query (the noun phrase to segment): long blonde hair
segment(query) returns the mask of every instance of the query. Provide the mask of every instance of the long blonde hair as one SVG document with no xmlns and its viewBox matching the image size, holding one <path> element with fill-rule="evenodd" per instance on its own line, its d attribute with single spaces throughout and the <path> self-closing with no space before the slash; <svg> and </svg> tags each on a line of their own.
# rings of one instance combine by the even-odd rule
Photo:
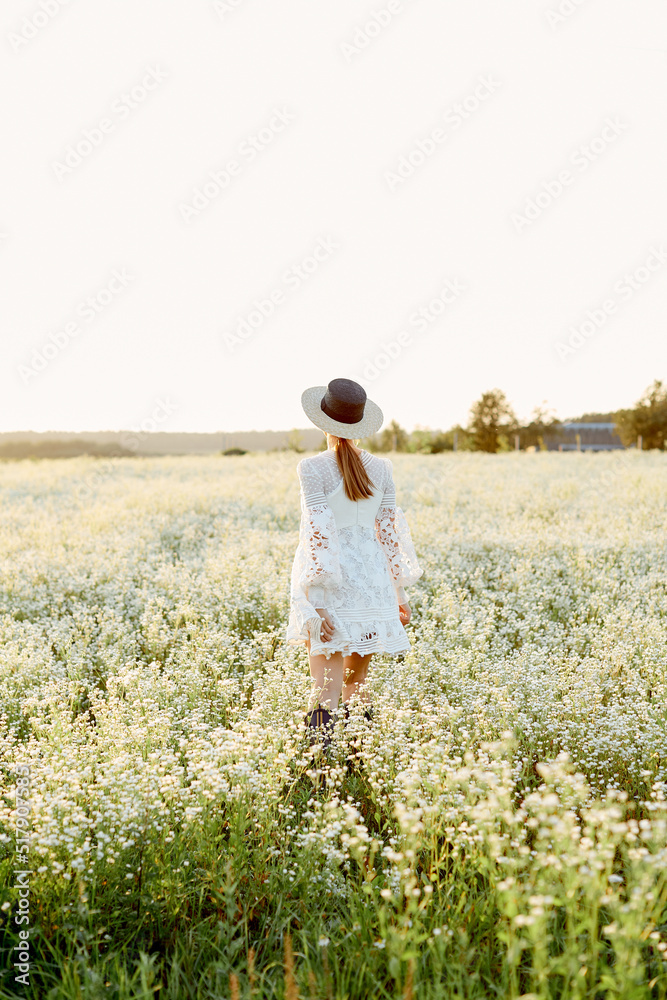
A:
<svg viewBox="0 0 667 1000">
<path fill-rule="evenodd" d="M 345 492 L 348 498 L 354 501 L 372 496 L 374 485 L 368 474 L 359 454 L 353 449 L 351 439 L 339 438 L 334 435 L 329 435 L 337 442 L 334 446 L 337 462 L 343 478 Z"/>
</svg>

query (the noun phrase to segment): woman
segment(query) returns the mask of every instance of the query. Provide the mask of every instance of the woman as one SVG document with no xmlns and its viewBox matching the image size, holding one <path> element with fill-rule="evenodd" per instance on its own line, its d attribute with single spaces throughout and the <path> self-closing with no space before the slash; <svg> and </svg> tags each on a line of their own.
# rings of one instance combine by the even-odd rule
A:
<svg viewBox="0 0 667 1000">
<path fill-rule="evenodd" d="M 323 743 L 329 745 L 341 693 L 346 717 L 350 698 L 356 693 L 364 704 L 367 719 L 373 714 L 365 684 L 371 656 L 376 652 L 394 655 L 411 649 L 405 627 L 412 613 L 404 590 L 422 575 L 403 510 L 396 503 L 391 461 L 358 448 L 357 441 L 378 431 L 384 420 L 381 409 L 370 400 L 360 384 L 340 377 L 326 385 L 305 389 L 300 400 L 307 417 L 327 435 L 327 451 L 301 460 L 297 467 L 301 490 L 300 537 L 291 572 L 291 608 L 285 640 L 292 644 L 306 643 L 313 685 L 306 725 L 315 731 L 324 726 Z"/>
</svg>

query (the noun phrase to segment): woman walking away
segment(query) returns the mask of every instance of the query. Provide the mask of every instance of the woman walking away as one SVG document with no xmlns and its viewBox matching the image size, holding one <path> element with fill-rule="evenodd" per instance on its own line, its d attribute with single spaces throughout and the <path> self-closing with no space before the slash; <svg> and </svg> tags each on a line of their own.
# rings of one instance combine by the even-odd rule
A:
<svg viewBox="0 0 667 1000">
<path fill-rule="evenodd" d="M 404 513 L 396 503 L 391 461 L 357 447 L 359 440 L 375 433 L 383 425 L 383 413 L 357 382 L 339 377 L 327 385 L 307 388 L 300 399 L 310 421 L 327 434 L 327 451 L 300 460 L 297 469 L 301 490 L 301 516 L 299 541 L 292 567 L 290 616 L 286 634 L 287 643 L 307 645 L 313 687 L 305 722 L 313 737 L 321 735 L 325 750 L 329 746 L 341 696 L 346 717 L 350 698 L 356 694 L 365 707 L 366 718 L 372 718 L 372 709 L 365 683 L 372 653 L 396 655 L 411 648 L 405 627 L 412 615 L 404 588 L 416 582 L 422 574 Z"/>
</svg>

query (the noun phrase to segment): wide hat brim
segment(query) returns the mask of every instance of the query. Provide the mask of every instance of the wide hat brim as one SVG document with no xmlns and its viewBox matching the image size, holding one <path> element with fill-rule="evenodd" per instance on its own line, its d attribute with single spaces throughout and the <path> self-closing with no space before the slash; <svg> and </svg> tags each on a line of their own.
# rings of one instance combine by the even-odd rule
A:
<svg viewBox="0 0 667 1000">
<path fill-rule="evenodd" d="M 380 407 L 367 397 L 364 406 L 364 414 L 361 420 L 355 423 L 347 423 L 335 420 L 327 415 L 321 408 L 321 401 L 327 391 L 328 385 L 308 387 L 302 394 L 301 401 L 304 411 L 313 424 L 320 429 L 338 437 L 351 439 L 368 437 L 377 432 L 385 421 Z"/>
</svg>

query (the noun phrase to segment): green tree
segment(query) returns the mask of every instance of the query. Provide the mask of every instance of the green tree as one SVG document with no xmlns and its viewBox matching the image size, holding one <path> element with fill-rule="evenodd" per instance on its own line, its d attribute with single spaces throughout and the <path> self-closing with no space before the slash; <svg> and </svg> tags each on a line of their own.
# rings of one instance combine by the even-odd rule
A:
<svg viewBox="0 0 667 1000">
<path fill-rule="evenodd" d="M 467 431 L 458 424 L 447 431 L 439 430 L 432 430 L 425 428 L 417 428 L 411 433 L 406 450 L 414 453 L 425 454 L 435 454 L 446 451 L 460 450 L 471 450 L 471 438 Z"/>
<path fill-rule="evenodd" d="M 287 449 L 299 453 L 306 451 L 303 445 L 303 437 L 301 432 L 297 428 L 293 428 L 289 433 L 287 441 Z"/>
<path fill-rule="evenodd" d="M 372 453 L 374 453 L 380 450 L 379 443 L 380 445 L 379 438 L 377 433 L 359 440 L 359 447 Z"/>
<path fill-rule="evenodd" d="M 430 454 L 432 451 L 432 443 L 434 435 L 430 429 L 418 427 L 409 435 L 408 441 L 406 446 L 406 450 L 412 453 L 425 454 Z"/>
<path fill-rule="evenodd" d="M 558 439 L 561 435 L 561 424 L 553 410 L 546 405 L 546 400 L 543 403 L 535 407 L 528 423 L 517 429 L 520 436 L 520 444 L 523 449 L 532 446 L 546 451 L 545 436 Z"/>
<path fill-rule="evenodd" d="M 635 444 L 639 435 L 642 435 L 642 449 L 664 449 L 667 438 L 667 387 L 659 380 L 654 380 L 653 384 L 647 389 L 633 408 L 618 411 L 615 418 L 616 427 L 622 443 L 627 446 Z"/>
<path fill-rule="evenodd" d="M 468 432 L 472 437 L 474 449 L 496 454 L 501 444 L 501 435 L 505 436 L 506 442 L 518 430 L 518 421 L 502 390 L 496 389 L 484 393 L 480 399 L 472 406 L 470 413 Z"/>
<path fill-rule="evenodd" d="M 378 450 L 383 452 L 396 451 L 406 451 L 408 446 L 409 438 L 408 433 L 394 420 L 381 432 Z"/>
</svg>

